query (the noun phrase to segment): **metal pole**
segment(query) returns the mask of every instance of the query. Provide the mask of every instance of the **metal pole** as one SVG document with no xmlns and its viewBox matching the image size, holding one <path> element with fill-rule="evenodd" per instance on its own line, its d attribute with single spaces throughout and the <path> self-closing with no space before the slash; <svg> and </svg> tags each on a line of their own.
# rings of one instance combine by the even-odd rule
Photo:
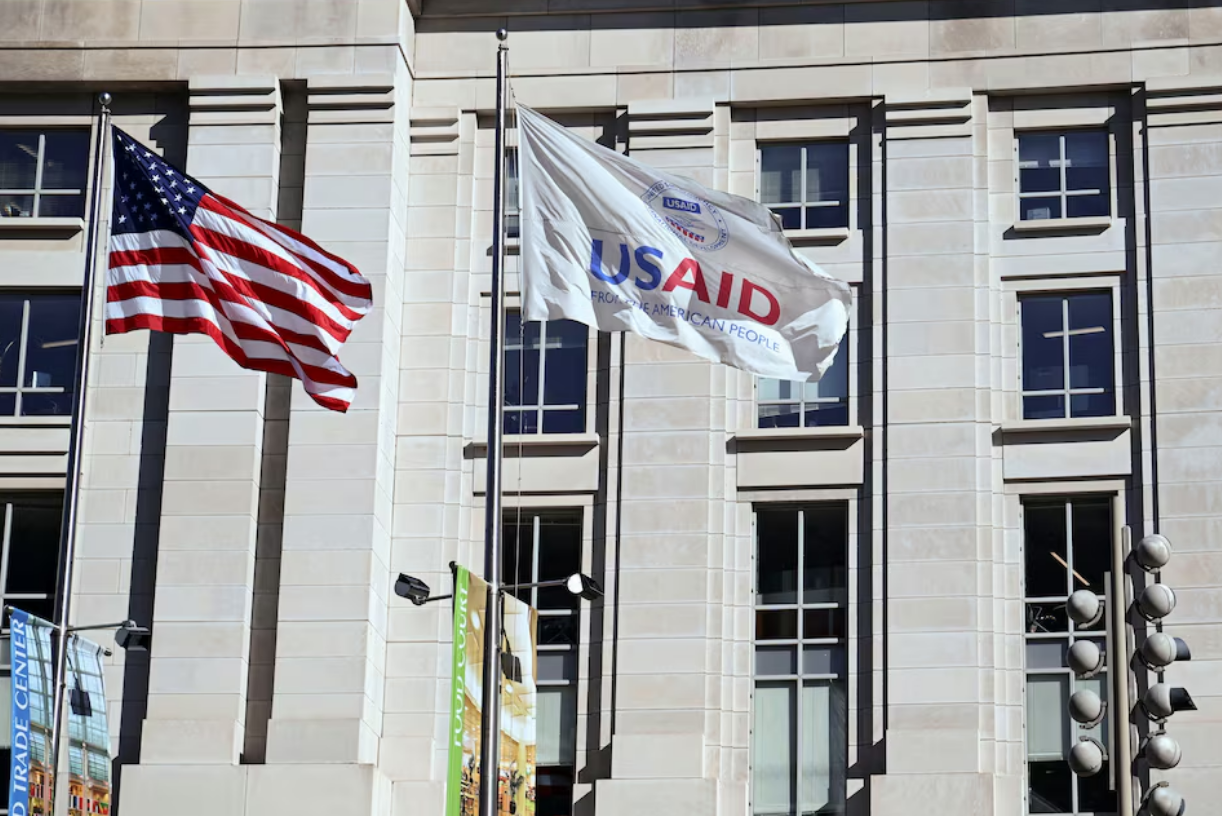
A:
<svg viewBox="0 0 1222 816">
<path fill-rule="evenodd" d="M 1112 740 L 1115 747 L 1114 767 L 1117 781 L 1118 809 L 1120 816 L 1134 816 L 1133 799 L 1134 799 L 1130 683 L 1133 652 L 1127 624 L 1128 601 L 1126 583 L 1126 561 L 1131 548 L 1131 529 L 1126 524 L 1120 528 L 1120 538 L 1113 550 L 1111 599 L 1112 639 L 1115 655 L 1108 655 L 1111 670 L 1114 708 L 1113 724 L 1116 731 Z M 1115 514 L 1120 518 L 1119 500 L 1117 496 Z"/>
<path fill-rule="evenodd" d="M 501 357 L 505 330 L 503 267 L 504 243 L 504 169 L 506 160 L 505 125 L 507 86 L 507 30 L 497 31 L 498 46 L 497 61 L 495 151 L 493 194 L 493 223 L 489 386 L 484 578 L 489 586 L 485 617 L 480 762 L 479 816 L 497 816 L 499 792 L 501 673 L 500 665 L 502 622 L 501 591 L 503 426 L 503 369 Z"/>
<path fill-rule="evenodd" d="M 83 441 L 95 291 L 94 276 L 100 220 L 99 215 L 102 180 L 102 163 L 109 134 L 111 94 L 103 92 L 97 97 L 100 107 L 93 165 L 84 271 L 82 284 L 75 385 L 66 470 L 64 503 L 61 524 L 56 596 L 56 645 L 53 678 L 54 688 L 49 763 L 57 772 L 59 763 L 68 645 L 77 513 L 79 500 L 81 456 Z M 56 771 L 53 781 L 53 793 L 59 782 L 59 775 Z"/>
</svg>

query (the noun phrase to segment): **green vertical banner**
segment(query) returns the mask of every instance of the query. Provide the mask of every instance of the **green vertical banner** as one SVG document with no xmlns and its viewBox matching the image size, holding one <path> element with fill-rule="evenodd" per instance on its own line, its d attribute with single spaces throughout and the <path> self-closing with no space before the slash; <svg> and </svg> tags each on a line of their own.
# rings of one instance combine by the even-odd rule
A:
<svg viewBox="0 0 1222 816">
<path fill-rule="evenodd" d="M 500 816 L 534 816 L 536 797 L 536 715 L 537 611 L 513 596 L 505 596 L 502 646 L 500 747 L 498 767 L 491 774 L 497 785 L 497 811 Z M 475 816 L 484 772 L 480 766 L 481 744 L 483 657 L 488 584 L 463 567 L 457 567 L 455 575 L 452 669 L 452 699 L 450 716 L 446 816 Z"/>
</svg>

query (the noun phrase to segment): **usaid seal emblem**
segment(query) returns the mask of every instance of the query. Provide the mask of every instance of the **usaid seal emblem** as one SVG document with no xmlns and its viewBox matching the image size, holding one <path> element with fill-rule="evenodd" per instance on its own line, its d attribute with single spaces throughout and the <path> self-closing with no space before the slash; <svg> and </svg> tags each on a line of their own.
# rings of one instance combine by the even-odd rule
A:
<svg viewBox="0 0 1222 816">
<path fill-rule="evenodd" d="M 728 243 L 729 233 L 727 225 L 720 211 L 707 201 L 694 196 L 666 181 L 662 181 L 653 185 L 642 196 L 642 200 L 649 205 L 655 217 L 685 243 L 690 248 L 707 252 L 720 250 Z"/>
</svg>

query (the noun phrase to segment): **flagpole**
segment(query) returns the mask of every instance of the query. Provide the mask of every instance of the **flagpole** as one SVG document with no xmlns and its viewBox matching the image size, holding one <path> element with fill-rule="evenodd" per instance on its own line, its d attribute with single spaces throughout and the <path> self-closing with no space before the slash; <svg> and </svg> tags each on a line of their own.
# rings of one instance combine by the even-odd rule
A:
<svg viewBox="0 0 1222 816">
<path fill-rule="evenodd" d="M 52 812 L 54 812 L 54 790 L 59 781 L 59 765 L 70 617 L 82 453 L 84 437 L 86 402 L 96 287 L 94 281 L 100 220 L 99 214 L 102 191 L 102 165 L 109 136 L 111 94 L 103 92 L 98 95 L 98 126 L 93 159 L 93 173 L 88 216 L 85 265 L 82 283 L 78 346 L 65 480 L 65 491 L 61 521 L 56 593 L 55 625 L 56 641 L 53 676 L 54 690 L 50 750 L 47 761 L 55 771 L 52 781 Z"/>
<path fill-rule="evenodd" d="M 482 684 L 481 753 L 479 799 L 479 816 L 497 816 L 499 792 L 501 673 L 500 665 L 502 621 L 501 587 L 502 532 L 503 398 L 504 371 L 501 358 L 505 329 L 503 269 L 504 243 L 504 170 L 506 159 L 505 128 L 507 85 L 507 30 L 499 29 L 496 35 L 499 42 L 497 54 L 495 146 L 493 189 L 493 238 L 492 247 L 490 352 L 485 509 L 485 553 L 484 578 L 489 587 L 485 616 Z"/>
</svg>

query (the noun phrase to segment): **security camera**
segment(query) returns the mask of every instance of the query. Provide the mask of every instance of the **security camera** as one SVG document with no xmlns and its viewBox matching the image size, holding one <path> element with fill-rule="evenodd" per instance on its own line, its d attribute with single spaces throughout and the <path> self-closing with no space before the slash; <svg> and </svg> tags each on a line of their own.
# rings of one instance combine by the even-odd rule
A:
<svg viewBox="0 0 1222 816">
<path fill-rule="evenodd" d="M 430 589 L 428 585 L 419 579 L 401 573 L 395 583 L 394 590 L 397 595 L 407 599 L 417 606 L 422 606 L 428 601 L 430 594 Z"/>
</svg>

